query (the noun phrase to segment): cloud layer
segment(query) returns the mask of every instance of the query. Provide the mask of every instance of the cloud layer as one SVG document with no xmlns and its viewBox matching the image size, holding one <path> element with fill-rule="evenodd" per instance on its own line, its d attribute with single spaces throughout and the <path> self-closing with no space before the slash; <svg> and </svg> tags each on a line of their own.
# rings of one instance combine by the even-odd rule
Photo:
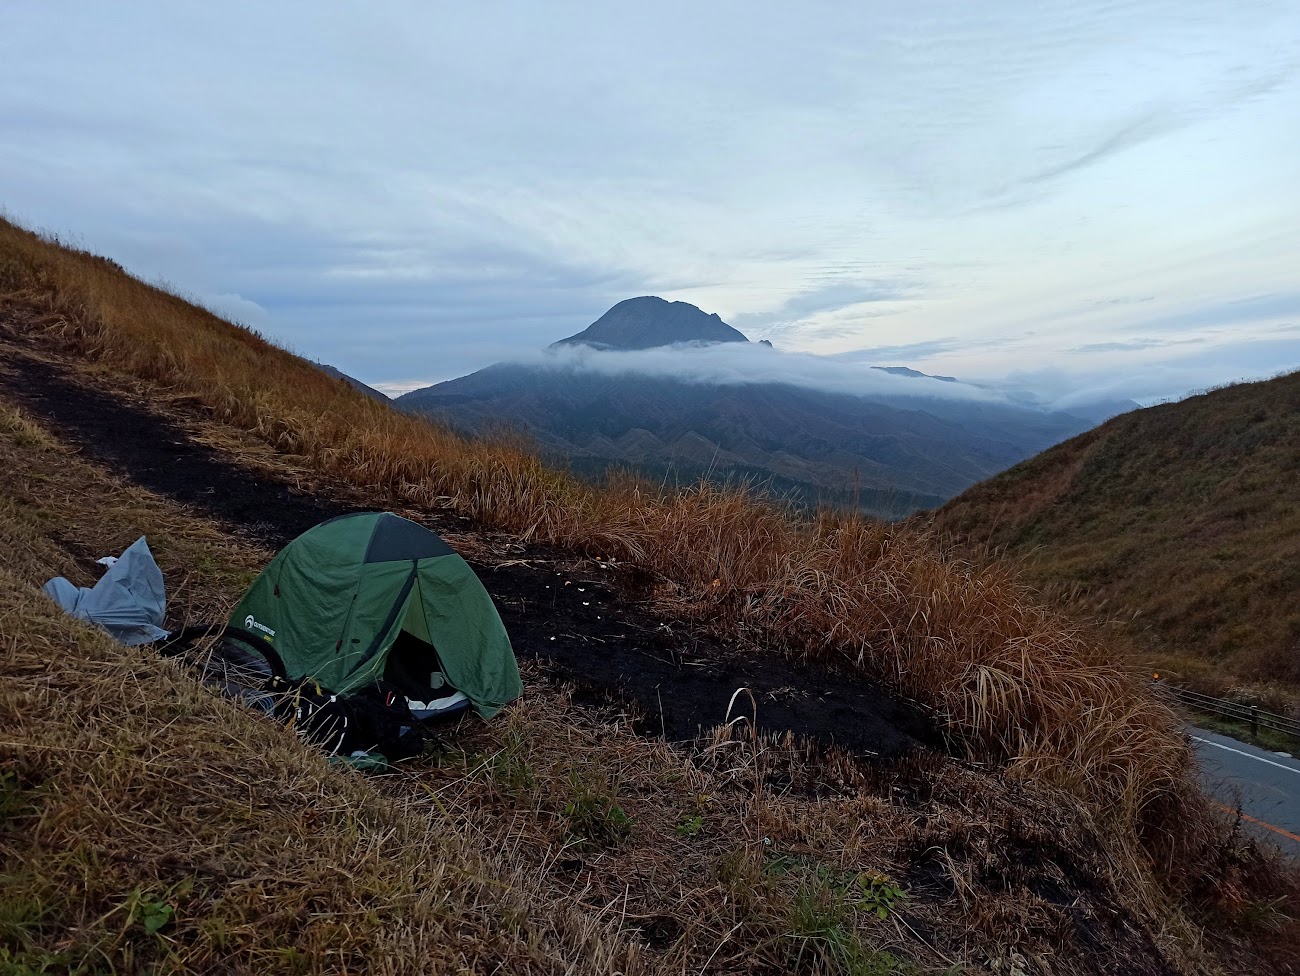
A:
<svg viewBox="0 0 1300 976">
<path fill-rule="evenodd" d="M 511 362 L 558 372 L 590 373 L 608 376 L 640 375 L 696 383 L 727 386 L 777 383 L 869 398 L 941 399 L 987 403 L 1008 403 L 1001 393 L 964 383 L 945 381 L 929 377 L 900 376 L 867 366 L 801 353 L 783 353 L 757 344 L 734 343 L 687 344 L 633 351 L 609 351 L 580 346 L 549 348 L 530 355 L 512 357 Z"/>
</svg>

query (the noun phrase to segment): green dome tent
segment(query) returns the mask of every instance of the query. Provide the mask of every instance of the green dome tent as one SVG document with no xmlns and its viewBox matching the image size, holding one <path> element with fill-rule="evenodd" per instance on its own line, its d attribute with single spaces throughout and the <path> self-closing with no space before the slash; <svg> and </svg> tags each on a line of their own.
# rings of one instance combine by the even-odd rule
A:
<svg viewBox="0 0 1300 976">
<path fill-rule="evenodd" d="M 337 517 L 312 528 L 288 544 L 262 572 L 230 616 L 230 626 L 254 634 L 276 651 L 290 679 L 308 678 L 341 697 L 381 682 L 404 693 L 418 718 L 418 705 L 456 693 L 464 694 L 480 717 L 489 718 L 522 694 L 522 683 L 509 639 L 488 593 L 467 563 L 433 532 L 414 522 L 389 513 L 367 513 Z"/>
</svg>

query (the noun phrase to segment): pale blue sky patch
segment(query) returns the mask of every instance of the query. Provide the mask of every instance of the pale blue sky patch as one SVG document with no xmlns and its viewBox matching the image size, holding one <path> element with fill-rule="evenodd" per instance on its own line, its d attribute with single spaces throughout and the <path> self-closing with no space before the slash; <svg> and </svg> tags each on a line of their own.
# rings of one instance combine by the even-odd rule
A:
<svg viewBox="0 0 1300 976">
<path fill-rule="evenodd" d="M 0 20 L 0 205 L 28 224 L 68 234 L 151 280 L 163 279 L 297 350 L 382 387 L 447 379 L 579 331 L 617 301 L 646 293 L 690 302 L 792 352 L 898 364 L 979 381 L 1050 374 L 1053 390 L 1112 388 L 1148 398 L 1300 365 L 1296 271 L 1300 260 L 1300 5 L 1288 0 L 1011 0 L 777 4 L 759 0 L 641 5 L 353 3 L 183 5 L 133 0 L 112 5 L 5 4 Z"/>
</svg>

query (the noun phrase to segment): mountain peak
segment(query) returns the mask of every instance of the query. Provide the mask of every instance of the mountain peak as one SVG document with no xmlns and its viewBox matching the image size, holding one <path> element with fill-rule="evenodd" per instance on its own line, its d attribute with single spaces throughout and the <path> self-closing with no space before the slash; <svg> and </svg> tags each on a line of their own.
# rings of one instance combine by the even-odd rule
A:
<svg viewBox="0 0 1300 976">
<path fill-rule="evenodd" d="M 686 302 L 670 302 L 655 296 L 643 296 L 618 302 L 588 328 L 553 345 L 584 345 L 599 349 L 636 350 L 687 342 L 749 342 L 746 336 L 726 324 L 716 313 L 707 313 Z"/>
</svg>

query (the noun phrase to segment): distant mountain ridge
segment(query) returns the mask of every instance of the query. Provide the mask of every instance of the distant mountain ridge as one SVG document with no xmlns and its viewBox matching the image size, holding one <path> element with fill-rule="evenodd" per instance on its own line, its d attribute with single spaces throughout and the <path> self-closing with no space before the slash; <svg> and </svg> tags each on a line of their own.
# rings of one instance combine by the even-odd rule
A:
<svg viewBox="0 0 1300 976">
<path fill-rule="evenodd" d="M 927 374 L 909 367 L 897 366 L 873 366 L 870 368 L 891 374 L 916 378 L 926 378 L 953 383 L 960 382 L 954 377 L 950 376 Z"/>
<path fill-rule="evenodd" d="M 503 363 L 396 398 L 398 408 L 421 413 L 469 433 L 481 433 L 505 426 L 530 436 L 543 454 L 588 475 L 600 475 L 612 466 L 632 469 L 660 480 L 690 482 L 702 478 L 766 484 L 781 494 L 808 501 L 856 502 L 879 515 L 894 517 L 939 504 L 977 482 L 1092 425 L 1082 418 L 1002 401 L 836 393 L 780 382 L 719 384 L 624 371 L 615 377 L 562 359 L 542 366 Z M 749 343 L 742 333 L 688 303 L 641 297 L 618 303 L 586 329 L 551 347 L 588 346 L 594 357 L 685 343 Z M 946 387 L 958 385 L 954 377 L 931 377 L 906 367 L 881 367 L 882 371 L 924 384 L 936 378 Z"/>
</svg>

